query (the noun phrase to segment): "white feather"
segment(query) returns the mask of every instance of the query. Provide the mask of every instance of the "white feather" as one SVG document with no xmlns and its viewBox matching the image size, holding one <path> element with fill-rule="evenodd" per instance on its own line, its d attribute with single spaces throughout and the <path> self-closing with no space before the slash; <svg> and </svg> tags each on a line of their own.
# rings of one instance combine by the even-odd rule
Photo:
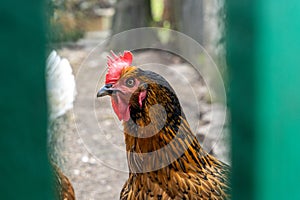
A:
<svg viewBox="0 0 300 200">
<path fill-rule="evenodd" d="M 68 60 L 59 56 L 56 51 L 53 50 L 49 56 L 47 60 L 46 71 L 47 91 L 49 111 L 49 115 L 50 121 L 64 114 L 69 110 L 73 108 L 73 103 L 75 99 L 76 92 L 75 79 L 73 74 L 72 69 Z"/>
</svg>

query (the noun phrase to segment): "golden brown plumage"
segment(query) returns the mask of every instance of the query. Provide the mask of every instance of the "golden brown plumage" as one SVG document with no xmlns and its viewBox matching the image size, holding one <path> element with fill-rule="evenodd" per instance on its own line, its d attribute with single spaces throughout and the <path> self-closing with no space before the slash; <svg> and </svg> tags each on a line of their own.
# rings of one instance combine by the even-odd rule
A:
<svg viewBox="0 0 300 200">
<path fill-rule="evenodd" d="M 75 193 L 72 185 L 69 179 L 63 174 L 61 170 L 56 164 L 52 162 L 53 169 L 55 177 L 56 184 L 55 189 L 56 187 L 56 191 L 59 200 L 75 200 Z"/>
<path fill-rule="evenodd" d="M 111 95 L 114 109 L 120 120 L 123 119 L 124 131 L 127 155 L 128 166 L 130 171 L 129 176 L 121 192 L 120 197 L 121 200 L 132 200 L 159 199 L 163 200 L 180 199 L 187 199 L 191 200 L 204 199 L 230 199 L 230 189 L 229 182 L 230 168 L 228 166 L 207 153 L 202 149 L 198 141 L 192 132 L 180 105 L 179 101 L 174 91 L 164 78 L 153 72 L 149 71 L 145 71 L 135 67 L 125 67 L 120 70 L 120 75 L 117 81 L 106 80 L 106 85 L 99 91 L 97 96 Z M 126 117 L 129 111 L 130 118 Z"/>
</svg>

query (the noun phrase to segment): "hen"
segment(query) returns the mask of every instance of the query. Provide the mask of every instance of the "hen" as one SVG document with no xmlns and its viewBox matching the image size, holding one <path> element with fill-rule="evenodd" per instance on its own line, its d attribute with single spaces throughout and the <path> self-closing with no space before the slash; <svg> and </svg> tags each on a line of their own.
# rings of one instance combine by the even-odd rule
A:
<svg viewBox="0 0 300 200">
<path fill-rule="evenodd" d="M 174 91 L 167 81 L 161 76 L 151 71 L 145 71 L 137 67 L 131 66 L 133 56 L 130 51 L 125 51 L 123 55 L 118 56 L 113 53 L 113 58 L 108 57 L 108 71 L 106 75 L 105 85 L 97 92 L 97 97 L 110 96 L 113 109 L 119 120 L 123 121 L 125 139 L 129 172 L 129 177 L 122 190 L 120 196 L 120 200 L 134 200 L 155 199 L 167 200 L 174 199 L 178 200 L 187 199 L 191 200 L 202 199 L 230 199 L 230 167 L 209 154 L 202 149 L 198 141 L 192 132 L 184 114 L 178 99 Z"/>
<path fill-rule="evenodd" d="M 59 200 L 75 200 L 75 193 L 72 185 L 70 181 L 67 176 L 63 174 L 63 173 L 56 163 L 59 163 L 58 159 L 60 152 L 62 149 L 60 140 L 63 134 L 67 133 L 66 128 L 71 122 L 68 116 L 68 111 L 73 108 L 73 102 L 74 102 L 76 93 L 75 80 L 72 70 L 68 60 L 60 57 L 56 51 L 52 51 L 49 56 L 47 60 L 46 72 L 47 88 L 49 115 L 48 138 L 49 154 L 51 164 L 53 168 L 54 176 L 55 181 L 56 185 L 55 189 Z"/>
</svg>

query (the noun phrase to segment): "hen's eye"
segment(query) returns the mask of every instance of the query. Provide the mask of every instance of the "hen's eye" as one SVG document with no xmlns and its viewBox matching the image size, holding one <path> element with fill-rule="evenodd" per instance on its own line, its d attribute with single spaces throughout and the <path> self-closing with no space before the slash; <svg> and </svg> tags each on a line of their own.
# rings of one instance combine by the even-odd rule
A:
<svg viewBox="0 0 300 200">
<path fill-rule="evenodd" d="M 128 78 L 126 81 L 126 86 L 129 87 L 133 87 L 135 84 L 135 79 L 133 78 Z"/>
</svg>

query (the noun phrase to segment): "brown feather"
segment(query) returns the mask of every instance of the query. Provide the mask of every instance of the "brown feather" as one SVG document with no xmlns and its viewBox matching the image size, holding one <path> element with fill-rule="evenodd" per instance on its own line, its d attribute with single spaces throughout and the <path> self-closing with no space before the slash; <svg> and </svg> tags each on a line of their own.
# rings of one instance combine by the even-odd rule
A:
<svg viewBox="0 0 300 200">
<path fill-rule="evenodd" d="M 75 200 L 75 193 L 72 185 L 70 181 L 67 176 L 65 176 L 59 167 L 53 162 L 50 163 L 52 164 L 55 177 L 56 183 L 56 189 L 58 197 L 59 200 Z"/>
</svg>

